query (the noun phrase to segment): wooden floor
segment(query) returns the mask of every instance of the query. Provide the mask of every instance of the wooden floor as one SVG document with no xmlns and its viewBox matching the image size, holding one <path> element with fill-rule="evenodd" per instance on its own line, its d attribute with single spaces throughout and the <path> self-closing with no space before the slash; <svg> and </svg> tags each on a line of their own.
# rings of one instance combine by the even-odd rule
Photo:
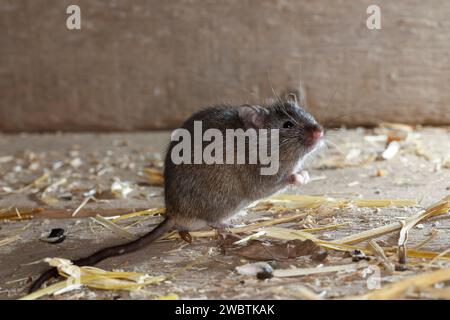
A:
<svg viewBox="0 0 450 320">
<path fill-rule="evenodd" d="M 0 298 L 13 299 L 23 296 L 32 279 L 48 267 L 43 263 L 33 263 L 45 257 L 78 258 L 108 245 L 129 241 L 88 218 L 97 215 L 110 216 L 163 206 L 162 187 L 152 185 L 144 168 L 160 169 L 164 150 L 169 138 L 169 132 L 161 133 L 0 135 Z M 398 199 L 417 199 L 421 204 L 413 207 L 364 208 L 350 207 L 335 210 L 327 218 L 319 219 L 311 217 L 281 225 L 276 225 L 295 229 L 312 228 L 334 224 L 344 224 L 334 230 L 330 229 L 314 233 L 319 239 L 332 240 L 391 223 L 398 222 L 450 194 L 450 164 L 444 161 L 450 157 L 450 128 L 420 128 L 408 133 L 408 138 L 400 142 L 400 151 L 390 160 L 379 159 L 386 146 L 383 137 L 385 129 L 330 130 L 328 134 L 329 146 L 308 164 L 312 180 L 308 185 L 289 189 L 290 193 L 326 196 L 339 198 Z M 143 272 L 152 275 L 171 275 L 191 263 L 195 264 L 162 284 L 147 286 L 136 292 L 81 289 L 48 299 L 146 299 L 173 294 L 183 299 L 233 299 L 306 298 L 301 288 L 306 288 L 322 298 L 329 299 L 361 294 L 369 292 L 367 278 L 362 271 L 329 273 L 283 278 L 275 277 L 263 280 L 236 272 L 235 267 L 254 261 L 232 252 L 223 253 L 217 238 L 195 238 L 191 245 L 178 239 L 160 241 L 138 252 L 100 262 L 98 266 L 107 270 L 117 269 Z M 413 247 L 437 233 L 422 249 L 439 253 L 450 247 L 450 219 L 435 219 L 421 223 L 410 232 L 408 246 Z M 308 256 L 268 261 L 274 269 L 285 269 L 292 266 L 302 268 L 351 264 L 353 258 L 344 252 L 330 250 L 325 260 L 318 262 Z M 408 270 L 388 275 L 381 267 L 381 287 L 425 271 L 423 266 L 431 261 L 411 258 L 407 262 Z M 63 228 L 67 233 L 67 239 L 59 244 L 49 244 L 38 239 L 52 228 Z M 147 231 L 162 219 L 157 216 L 131 226 L 127 231 L 137 234 Z M 239 219 L 236 224 L 251 224 L 264 218 L 274 218 L 270 211 L 259 211 Z M 124 198 L 120 198 L 110 190 L 114 181 L 128 182 L 132 191 Z M 381 246 L 395 246 L 398 240 L 398 231 L 376 239 Z M 432 298 L 429 293 L 410 291 L 401 298 Z M 450 267 L 450 262 L 441 259 L 433 268 Z M 78 207 L 93 194 L 96 200 L 89 201 L 72 216 Z M 279 244 L 279 241 L 263 238 L 264 243 Z M 125 226 L 136 220 L 128 220 L 119 225 Z M 375 259 L 371 259 L 368 264 L 376 265 Z M 396 255 L 389 258 L 396 263 Z"/>
</svg>

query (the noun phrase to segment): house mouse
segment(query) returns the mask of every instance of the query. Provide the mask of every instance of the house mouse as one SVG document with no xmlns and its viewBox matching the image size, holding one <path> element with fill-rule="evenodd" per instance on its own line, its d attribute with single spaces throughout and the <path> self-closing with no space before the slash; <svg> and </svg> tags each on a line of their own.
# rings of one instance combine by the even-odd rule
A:
<svg viewBox="0 0 450 320">
<path fill-rule="evenodd" d="M 257 200 L 277 193 L 289 186 L 303 184 L 308 181 L 308 173 L 301 168 L 305 159 L 323 145 L 323 129 L 317 122 L 314 117 L 298 105 L 295 94 L 264 105 L 221 106 L 205 108 L 195 113 L 183 123 L 180 129 L 193 133 L 195 121 L 201 121 L 203 130 L 212 129 L 225 134 L 228 129 L 258 130 L 263 129 L 278 133 L 278 153 L 279 161 L 278 170 L 273 174 L 261 175 L 262 162 L 238 164 L 175 163 L 172 152 L 177 145 L 177 141 L 170 141 L 164 165 L 164 188 L 166 212 L 164 220 L 152 230 L 138 239 L 131 242 L 103 249 L 87 257 L 74 261 L 77 266 L 92 265 L 106 258 L 133 252 L 151 243 L 169 231 L 177 230 L 185 241 L 191 241 L 189 231 L 210 227 L 221 229 L 227 226 L 227 222 L 240 211 Z M 40 276 L 32 285 L 30 291 L 35 291 L 47 280 L 58 275 L 56 268 L 52 268 Z M 250 160 L 250 153 L 246 151 L 245 160 Z M 201 145 L 204 149 L 207 144 L 204 140 Z M 232 153 L 237 156 L 237 149 Z M 188 158 L 194 159 L 192 153 Z"/>
</svg>

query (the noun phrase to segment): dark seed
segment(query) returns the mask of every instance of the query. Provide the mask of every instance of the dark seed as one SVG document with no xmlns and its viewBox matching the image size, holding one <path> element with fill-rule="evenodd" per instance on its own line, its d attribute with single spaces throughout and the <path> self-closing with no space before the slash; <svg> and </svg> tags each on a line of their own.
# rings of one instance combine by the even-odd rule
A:
<svg viewBox="0 0 450 320">
<path fill-rule="evenodd" d="M 56 228 L 52 229 L 47 237 L 43 238 L 41 238 L 41 240 L 49 243 L 55 244 L 63 242 L 66 239 L 65 230 L 61 228 Z"/>
<path fill-rule="evenodd" d="M 259 272 L 256 275 L 257 279 L 262 280 L 270 278 L 274 277 L 273 276 L 272 272 L 266 271 L 267 270 Z"/>
</svg>

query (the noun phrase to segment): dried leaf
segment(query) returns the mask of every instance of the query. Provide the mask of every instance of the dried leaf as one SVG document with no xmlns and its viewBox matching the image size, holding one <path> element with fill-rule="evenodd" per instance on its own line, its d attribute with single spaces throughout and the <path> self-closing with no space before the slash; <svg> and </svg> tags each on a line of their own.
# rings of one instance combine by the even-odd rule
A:
<svg viewBox="0 0 450 320">
<path fill-rule="evenodd" d="M 80 210 L 92 199 L 94 198 L 91 196 L 89 196 L 85 198 L 80 205 L 76 208 L 72 214 L 72 217 L 75 217 Z"/>
<path fill-rule="evenodd" d="M 384 251 L 374 240 L 370 240 L 368 243 L 370 248 L 375 256 L 376 256 L 378 261 L 384 266 L 386 270 L 389 274 L 393 274 L 395 270 L 395 266 L 386 256 Z"/>
<path fill-rule="evenodd" d="M 372 291 L 367 294 L 358 296 L 350 297 L 352 299 L 364 299 L 383 300 L 394 299 L 399 297 L 404 294 L 407 290 L 414 287 L 418 288 L 422 288 L 430 286 L 436 283 L 450 280 L 450 268 L 445 268 L 433 272 L 425 273 L 410 277 L 406 279 L 386 286 L 378 290 Z"/>
<path fill-rule="evenodd" d="M 294 221 L 306 217 L 309 213 L 301 213 L 297 214 L 291 215 L 285 217 L 264 221 L 252 224 L 247 226 L 241 227 L 231 228 L 227 229 L 228 232 L 233 233 L 243 233 L 255 230 L 263 227 L 268 226 Z M 210 230 L 208 231 L 202 231 L 190 232 L 190 234 L 193 238 L 198 237 L 213 237 L 217 236 L 217 230 Z M 169 235 L 164 239 L 179 238 L 179 233 L 173 233 Z"/>
<path fill-rule="evenodd" d="M 257 238 L 262 236 L 265 235 L 265 231 L 260 231 L 258 232 L 253 234 L 236 241 L 235 243 L 234 241 L 234 245 L 239 245 L 244 244 L 250 241 L 251 240 L 256 240 Z"/>
<path fill-rule="evenodd" d="M 287 228 L 275 227 L 268 228 L 264 228 L 264 231 L 266 231 L 266 236 L 276 239 L 283 240 L 292 240 L 296 239 L 303 240 L 309 239 L 313 241 L 318 245 L 322 247 L 327 249 L 341 251 L 346 251 L 359 250 L 367 254 L 373 254 L 372 250 L 363 247 L 346 244 L 342 244 L 331 241 L 327 241 L 319 239 L 316 237 L 300 230 L 295 230 Z M 436 257 L 442 253 L 428 251 L 424 251 L 412 249 L 407 249 L 407 255 L 411 257 L 420 258 L 432 259 Z M 382 248 L 387 253 L 392 254 L 396 253 L 398 249 L 396 246 L 392 248 Z M 450 259 L 450 254 L 445 254 L 440 257 L 446 259 Z"/>
<path fill-rule="evenodd" d="M 413 132 L 414 130 L 412 126 L 405 124 L 399 123 L 383 122 L 379 124 L 379 127 L 385 129 L 401 131 L 408 132 Z"/>
<path fill-rule="evenodd" d="M 21 237 L 17 235 L 10 237 L 0 240 L 0 246 L 3 246 L 18 240 L 22 238 Z"/>
<path fill-rule="evenodd" d="M 443 288 L 441 289 L 429 287 L 430 288 L 420 288 L 420 293 L 429 295 L 436 299 L 441 299 L 450 300 L 450 288 Z"/>
<path fill-rule="evenodd" d="M 166 295 L 158 296 L 152 299 L 157 300 L 179 300 L 179 296 L 177 294 L 173 293 Z"/>
<path fill-rule="evenodd" d="M 113 222 L 117 222 L 119 221 L 137 217 L 145 216 L 149 216 L 160 215 L 165 213 L 165 208 L 151 208 L 153 209 L 149 209 L 141 211 L 131 213 L 127 214 L 120 215 L 119 217 L 110 220 Z"/>
<path fill-rule="evenodd" d="M 398 222 L 387 225 L 369 230 L 356 234 L 333 241 L 334 243 L 343 244 L 352 244 L 360 242 L 387 234 L 401 229 L 402 225 Z M 405 220 L 405 224 L 408 225 L 415 223 L 419 221 L 440 215 L 445 214 L 450 210 L 450 196 L 447 196 L 438 202 L 429 207 L 425 212 L 422 211 L 415 215 Z"/>
<path fill-rule="evenodd" d="M 401 206 L 414 206 L 418 204 L 417 200 L 409 199 L 338 199 L 327 197 L 314 196 L 290 194 L 280 194 L 265 200 L 275 203 L 285 203 L 290 209 L 313 208 L 317 208 L 321 206 L 332 206 L 338 208 L 343 208 L 351 205 L 359 207 L 378 207 Z"/>
<path fill-rule="evenodd" d="M 99 215 L 96 215 L 96 217 L 91 217 L 92 220 L 98 223 L 114 232 L 123 237 L 130 240 L 134 240 L 138 238 L 138 236 L 128 231 L 112 222 L 105 218 Z"/>
<path fill-rule="evenodd" d="M 23 220 L 32 219 L 36 213 L 37 214 L 41 213 L 45 210 L 42 208 L 36 208 L 29 210 L 24 211 L 20 211 L 16 208 L 10 208 L 1 213 L 0 214 L 0 219 L 5 220 L 10 220 L 19 221 Z"/>
<path fill-rule="evenodd" d="M 55 258 L 48 258 L 44 260 L 58 269 L 59 274 L 67 279 L 23 297 L 19 300 L 33 300 L 41 297 L 45 295 L 59 294 L 80 288 L 83 284 L 92 288 L 108 290 L 136 290 L 146 285 L 159 283 L 167 279 L 163 276 L 153 277 L 143 273 L 131 272 L 122 272 L 116 271 L 112 272 L 92 267 L 80 267 L 73 265 L 71 261 L 65 259 Z"/>
<path fill-rule="evenodd" d="M 163 186 L 164 182 L 164 177 L 162 171 L 158 169 L 152 168 L 145 168 L 144 171 L 147 175 L 147 178 L 150 184 L 154 186 Z"/>
</svg>

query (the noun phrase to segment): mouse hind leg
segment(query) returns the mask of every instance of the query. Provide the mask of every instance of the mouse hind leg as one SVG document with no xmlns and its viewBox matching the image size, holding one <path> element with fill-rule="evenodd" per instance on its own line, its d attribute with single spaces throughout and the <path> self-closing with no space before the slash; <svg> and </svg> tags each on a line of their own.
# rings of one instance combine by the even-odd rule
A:
<svg viewBox="0 0 450 320">
<path fill-rule="evenodd" d="M 208 217 L 206 220 L 207 224 L 212 228 L 219 229 L 225 229 L 234 227 L 233 219 L 240 216 L 244 216 L 246 213 L 244 210 L 245 207 L 240 206 L 236 208 L 236 209 L 229 212 L 222 212 L 218 216 L 214 218 Z"/>
<path fill-rule="evenodd" d="M 204 220 L 200 218 L 195 217 L 179 216 L 175 216 L 174 220 L 175 224 L 175 227 L 178 232 L 186 232 L 199 230 L 203 229 L 208 226 L 208 223 Z"/>
<path fill-rule="evenodd" d="M 190 244 L 192 244 L 192 237 L 188 231 L 178 231 L 180 238 L 186 242 Z"/>
<path fill-rule="evenodd" d="M 211 222 L 207 222 L 208 226 L 215 229 L 225 229 L 233 227 L 234 226 L 230 223 L 222 221 L 209 221 Z"/>
</svg>

